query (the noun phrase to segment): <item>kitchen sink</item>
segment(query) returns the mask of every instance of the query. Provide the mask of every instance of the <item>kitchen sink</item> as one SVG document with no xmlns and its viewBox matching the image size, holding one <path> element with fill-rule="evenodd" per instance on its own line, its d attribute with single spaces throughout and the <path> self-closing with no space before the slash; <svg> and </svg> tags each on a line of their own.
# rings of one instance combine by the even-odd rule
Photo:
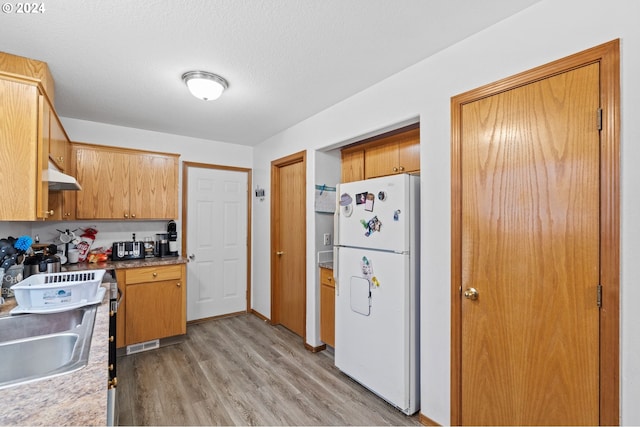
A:
<svg viewBox="0 0 640 427">
<path fill-rule="evenodd" d="M 90 306 L 53 314 L 27 314 L 0 318 L 0 389 L 68 373 L 78 370 L 87 365 L 97 306 Z"/>
<path fill-rule="evenodd" d="M 56 333 L 73 330 L 77 327 L 81 326 L 84 316 L 87 310 L 83 308 L 50 314 L 30 314 L 4 317 L 0 319 L 0 343 L 13 340 Z"/>
</svg>

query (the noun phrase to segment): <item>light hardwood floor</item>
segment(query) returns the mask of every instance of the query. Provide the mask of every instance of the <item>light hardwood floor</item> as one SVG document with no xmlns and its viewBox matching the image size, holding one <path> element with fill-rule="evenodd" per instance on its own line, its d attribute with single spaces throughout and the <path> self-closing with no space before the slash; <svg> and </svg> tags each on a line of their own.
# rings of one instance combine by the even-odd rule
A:
<svg viewBox="0 0 640 427">
<path fill-rule="evenodd" d="M 333 364 L 333 356 L 327 351 L 312 353 L 304 349 L 301 339 L 283 327 L 272 326 L 255 316 L 247 314 L 190 325 L 184 342 L 149 351 L 119 358 L 117 396 L 120 425 L 419 425 L 418 415 L 408 417 L 339 371 Z"/>
</svg>

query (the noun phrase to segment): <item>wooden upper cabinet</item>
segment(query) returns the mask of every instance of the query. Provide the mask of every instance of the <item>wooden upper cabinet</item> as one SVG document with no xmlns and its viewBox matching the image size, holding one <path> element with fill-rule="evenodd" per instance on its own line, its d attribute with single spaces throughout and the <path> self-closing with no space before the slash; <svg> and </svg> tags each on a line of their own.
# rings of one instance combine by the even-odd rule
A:
<svg viewBox="0 0 640 427">
<path fill-rule="evenodd" d="M 55 111 L 51 110 L 50 115 L 49 159 L 53 161 L 58 168 L 65 173 L 69 173 L 71 167 L 70 162 L 70 151 L 71 151 L 69 139 Z"/>
<path fill-rule="evenodd" d="M 130 208 L 133 218 L 147 218 L 172 219 L 178 216 L 177 190 L 178 186 L 178 157 L 152 154 L 137 154 L 130 162 L 131 193 L 130 200 Z"/>
<path fill-rule="evenodd" d="M 173 219 L 177 217 L 178 201 L 178 155 L 148 152 L 85 144 L 73 144 L 77 180 L 84 189 L 76 195 L 76 219 Z"/>
<path fill-rule="evenodd" d="M 404 168 L 403 172 L 412 173 L 420 171 L 420 146 L 419 129 L 415 129 L 414 135 L 409 135 L 407 139 L 398 142 L 398 151 L 400 168 Z"/>
<path fill-rule="evenodd" d="M 0 206 L 0 220 L 20 220 L 61 219 L 65 212 L 60 209 L 65 194 L 74 192 L 68 191 L 49 191 L 49 187 L 45 174 L 51 160 L 60 169 L 69 174 L 69 141 L 55 111 L 54 104 L 54 82 L 48 67 L 44 62 L 0 52 L 0 117 L 2 121 L 0 128 L 0 181 L 9 191 L 5 191 L 3 202 Z"/>
<path fill-rule="evenodd" d="M 77 196 L 76 205 L 76 219 L 124 219 L 129 212 L 129 157 L 123 153 L 95 147 L 78 146 L 74 145 L 76 165 L 76 177 L 82 188 Z"/>
<path fill-rule="evenodd" d="M 365 179 L 396 174 L 403 173 L 413 173 L 419 171 L 419 144 L 420 140 L 419 135 L 419 128 L 415 128 L 407 131 L 395 134 L 378 140 L 365 145 Z"/>
<path fill-rule="evenodd" d="M 420 138 L 418 125 L 412 125 L 385 134 L 367 139 L 342 150 L 342 171 L 341 182 L 349 182 L 402 173 L 416 173 L 420 171 Z"/>
<path fill-rule="evenodd" d="M 14 75 L 23 76 L 33 81 L 40 82 L 43 90 L 46 94 L 52 105 L 54 105 L 55 99 L 55 93 L 54 80 L 46 62 L 11 54 L 4 52 L 0 52 L 0 70 Z"/>
<path fill-rule="evenodd" d="M 341 171 L 341 182 L 351 182 L 364 179 L 364 149 L 359 148 L 354 150 L 343 150 L 341 153 L 342 162 Z"/>
<path fill-rule="evenodd" d="M 48 105 L 37 83 L 27 81 L 23 82 L 17 78 L 4 75 L 0 72 L 0 117 L 2 121 L 0 128 L 0 181 L 4 190 L 0 207 L 0 221 L 29 221 L 46 218 L 48 214 L 48 185 L 43 180 L 43 174 L 47 167 L 48 145 L 42 142 L 48 138 L 48 115 L 44 112 Z"/>
</svg>

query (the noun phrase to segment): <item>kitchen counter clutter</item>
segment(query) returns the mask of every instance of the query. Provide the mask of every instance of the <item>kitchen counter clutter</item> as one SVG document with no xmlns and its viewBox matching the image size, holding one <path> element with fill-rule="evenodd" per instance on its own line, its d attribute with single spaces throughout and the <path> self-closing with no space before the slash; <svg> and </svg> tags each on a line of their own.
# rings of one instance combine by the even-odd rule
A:
<svg viewBox="0 0 640 427">
<path fill-rule="evenodd" d="M 6 388 L 1 390 L 0 425 L 105 425 L 107 420 L 108 346 L 109 326 L 109 297 L 107 291 L 103 300 L 98 307 L 95 320 L 87 365 L 76 371 L 51 378 Z M 9 298 L 6 303 L 0 306 L 0 316 L 7 316 L 15 304 L 15 299 Z M 111 279 L 105 275 L 102 286 L 105 286 L 104 282 Z"/>
<path fill-rule="evenodd" d="M 134 260 L 114 261 L 108 261 L 93 263 L 88 263 L 84 262 L 75 264 L 66 264 L 61 267 L 61 271 L 76 271 L 94 269 L 110 269 L 121 270 L 134 268 L 149 267 L 172 265 L 183 264 L 187 264 L 187 259 L 179 256 L 177 257 L 157 257 Z"/>
</svg>

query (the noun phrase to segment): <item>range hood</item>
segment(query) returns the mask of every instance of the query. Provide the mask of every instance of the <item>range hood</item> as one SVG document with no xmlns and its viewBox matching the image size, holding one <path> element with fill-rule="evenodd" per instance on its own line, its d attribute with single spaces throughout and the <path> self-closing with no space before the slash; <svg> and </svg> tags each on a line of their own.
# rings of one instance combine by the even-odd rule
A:
<svg viewBox="0 0 640 427">
<path fill-rule="evenodd" d="M 43 178 L 44 181 L 48 181 L 49 189 L 53 191 L 72 190 L 77 191 L 82 189 L 82 188 L 75 178 L 69 175 L 63 173 L 49 160 L 48 170 L 44 171 Z"/>
</svg>

